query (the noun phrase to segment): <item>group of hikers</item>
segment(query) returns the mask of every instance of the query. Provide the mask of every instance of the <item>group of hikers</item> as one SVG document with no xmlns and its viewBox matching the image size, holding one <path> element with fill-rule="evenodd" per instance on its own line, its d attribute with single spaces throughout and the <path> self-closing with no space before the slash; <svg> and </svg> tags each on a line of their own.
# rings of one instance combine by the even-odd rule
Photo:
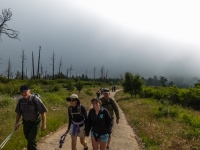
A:
<svg viewBox="0 0 200 150">
<path fill-rule="evenodd" d="M 71 104 L 68 108 L 69 123 L 66 132 L 71 135 L 71 150 L 77 150 L 77 137 L 81 138 L 80 139 L 80 143 L 84 146 L 84 150 L 88 150 L 88 146 L 85 137 L 90 135 L 92 143 L 93 150 L 98 150 L 99 145 L 101 150 L 107 150 L 109 149 L 113 124 L 114 116 L 114 112 L 116 117 L 116 123 L 119 124 L 119 111 L 117 106 L 114 100 L 110 96 L 110 92 L 108 88 L 104 88 L 102 97 L 98 96 L 92 99 L 91 103 L 93 107 L 87 113 L 86 109 L 80 102 L 78 95 L 72 94 L 65 99 Z M 16 114 L 16 119 L 14 128 L 17 130 L 19 126 L 19 121 L 22 115 L 23 123 L 23 131 L 26 139 L 28 143 L 27 148 L 29 150 L 37 150 L 36 142 L 36 138 L 40 124 L 41 120 L 42 120 L 41 130 L 44 131 L 46 128 L 46 113 L 47 109 L 42 101 L 39 96 L 32 95 L 30 89 L 28 85 L 24 85 L 20 87 L 20 90 L 22 97 L 18 102 L 15 110 Z"/>
<path fill-rule="evenodd" d="M 100 87 L 102 88 L 99 89 L 101 90 L 96 92 L 96 95 L 99 99 L 100 95 L 102 95 L 104 92 L 104 88 L 106 91 L 107 88 Z M 115 92 L 116 90 L 116 86 L 114 84 L 112 87 L 112 92 Z"/>
</svg>

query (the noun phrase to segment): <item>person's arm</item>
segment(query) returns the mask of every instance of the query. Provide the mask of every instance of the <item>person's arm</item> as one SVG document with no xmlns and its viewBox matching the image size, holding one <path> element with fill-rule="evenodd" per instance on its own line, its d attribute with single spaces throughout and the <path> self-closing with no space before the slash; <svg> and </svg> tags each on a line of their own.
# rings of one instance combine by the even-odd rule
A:
<svg viewBox="0 0 200 150">
<path fill-rule="evenodd" d="M 87 126 L 87 113 L 86 109 L 82 104 L 81 107 L 81 111 L 84 116 L 84 118 L 85 120 L 84 119 L 85 129 Z"/>
<path fill-rule="evenodd" d="M 113 124 L 112 119 L 107 109 L 104 109 L 105 113 L 104 111 L 106 117 L 106 121 L 108 130 L 108 134 L 111 134 L 112 132 L 112 128 Z"/>
<path fill-rule="evenodd" d="M 116 122 L 118 125 L 120 117 L 119 116 L 119 112 L 118 107 L 114 101 L 113 99 L 112 102 L 112 106 L 116 116 Z"/>
<path fill-rule="evenodd" d="M 43 132 L 46 128 L 46 113 L 45 112 L 41 114 L 42 120 L 41 132 L 42 130 Z"/>
<path fill-rule="evenodd" d="M 18 130 L 19 126 L 19 124 L 18 124 L 21 117 L 21 115 L 20 114 L 16 114 L 16 119 L 14 127 L 15 130 Z"/>
<path fill-rule="evenodd" d="M 91 123 L 92 125 L 91 116 L 91 108 L 88 114 L 88 118 L 87 116 L 88 120 L 87 118 L 87 124 L 86 122 L 87 125 L 85 129 L 85 135 L 88 136 L 89 136 L 89 133 L 91 129 Z"/>
<path fill-rule="evenodd" d="M 69 118 L 67 131 L 65 132 L 69 132 L 72 120 L 71 113 L 70 115 L 71 111 L 70 113 L 70 107 L 68 107 L 68 116 Z"/>
</svg>

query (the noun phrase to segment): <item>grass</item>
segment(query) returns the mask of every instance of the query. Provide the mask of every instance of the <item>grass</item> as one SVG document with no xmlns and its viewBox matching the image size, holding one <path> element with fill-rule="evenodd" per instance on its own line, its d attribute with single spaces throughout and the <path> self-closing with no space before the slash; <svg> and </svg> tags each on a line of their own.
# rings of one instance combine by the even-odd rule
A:
<svg viewBox="0 0 200 150">
<path fill-rule="evenodd" d="M 82 105 L 86 107 L 87 110 L 89 110 L 91 106 L 91 101 L 90 101 L 93 97 L 97 97 L 95 93 L 100 89 L 100 85 L 95 87 L 84 87 L 84 89 L 79 93 L 80 92 L 73 90 L 75 91 L 70 92 L 63 88 L 61 88 L 56 92 L 43 92 L 43 90 L 39 89 L 38 89 L 32 92 L 40 94 L 42 100 L 46 106 L 48 110 L 47 114 L 46 112 L 47 118 L 47 129 L 43 132 L 39 131 L 37 138 L 37 140 L 46 135 L 49 133 L 56 131 L 57 129 L 67 123 L 68 123 L 68 116 L 67 109 L 69 105 L 69 104 L 66 100 L 66 96 L 67 98 L 70 94 L 74 93 L 78 95 Z M 1 96 L 0 103 L 0 144 L 1 144 L 14 128 L 15 118 L 16 113 L 15 112 L 15 108 L 17 103 L 14 99 L 9 97 L 5 95 Z M 7 149 L 11 150 L 13 149 L 20 150 L 27 146 L 26 145 L 27 143 L 23 134 L 22 125 L 21 125 L 4 147 L 3 149 Z"/>
<path fill-rule="evenodd" d="M 200 149 L 200 116 L 199 112 L 188 108 L 183 108 L 177 105 L 171 105 L 152 99 L 130 98 L 130 95 L 124 93 L 121 91 L 116 94 L 115 98 L 122 109 L 133 128 L 134 128 L 144 144 L 145 144 L 145 150 L 170 150 L 168 149 L 177 150 L 195 150 Z"/>
</svg>

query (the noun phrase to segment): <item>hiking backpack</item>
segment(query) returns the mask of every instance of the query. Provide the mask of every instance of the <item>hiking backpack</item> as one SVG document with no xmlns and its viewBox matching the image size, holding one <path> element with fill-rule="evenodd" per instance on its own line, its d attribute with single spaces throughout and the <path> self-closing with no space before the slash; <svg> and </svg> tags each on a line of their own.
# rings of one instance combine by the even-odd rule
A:
<svg viewBox="0 0 200 150">
<path fill-rule="evenodd" d="M 38 111 L 38 108 L 36 103 L 35 100 L 36 97 L 40 98 L 40 95 L 36 93 L 32 93 L 31 95 L 33 95 L 33 99 L 32 97 L 31 102 L 28 103 L 32 105 L 35 107 L 35 111 Z M 20 107 L 22 102 L 22 98 L 20 98 L 19 101 L 19 107 Z"/>
<path fill-rule="evenodd" d="M 85 118 L 85 117 L 81 111 L 81 104 L 77 105 L 77 110 L 79 115 L 83 116 L 84 120 Z M 69 111 L 73 119 L 73 114 L 74 114 L 76 113 L 72 113 L 72 107 L 68 108 L 71 110 Z"/>
</svg>

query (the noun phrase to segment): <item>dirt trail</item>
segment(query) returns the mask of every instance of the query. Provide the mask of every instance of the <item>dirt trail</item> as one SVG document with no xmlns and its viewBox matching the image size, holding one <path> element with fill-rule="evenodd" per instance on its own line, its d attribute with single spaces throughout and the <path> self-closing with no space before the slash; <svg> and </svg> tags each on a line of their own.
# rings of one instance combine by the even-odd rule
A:
<svg viewBox="0 0 200 150">
<path fill-rule="evenodd" d="M 133 131 L 133 130 L 128 123 L 122 110 L 119 108 L 120 117 L 119 124 L 117 124 L 115 123 L 113 127 L 112 139 L 110 145 L 110 150 L 140 150 L 139 145 L 136 140 L 136 135 Z M 67 128 L 67 125 L 65 125 L 57 130 L 57 131 L 53 133 L 48 135 L 42 139 L 37 143 L 38 150 L 71 150 L 71 139 L 70 135 L 67 135 L 63 144 L 62 148 L 59 148 L 59 144 L 60 138 L 65 132 Z M 92 150 L 92 145 L 90 137 L 91 136 L 87 137 L 86 138 L 86 142 L 87 140 L 89 150 Z M 77 145 L 77 150 L 83 150 L 83 146 L 80 143 L 78 138 Z M 114 98 L 115 92 L 111 92 L 111 97 Z"/>
</svg>

